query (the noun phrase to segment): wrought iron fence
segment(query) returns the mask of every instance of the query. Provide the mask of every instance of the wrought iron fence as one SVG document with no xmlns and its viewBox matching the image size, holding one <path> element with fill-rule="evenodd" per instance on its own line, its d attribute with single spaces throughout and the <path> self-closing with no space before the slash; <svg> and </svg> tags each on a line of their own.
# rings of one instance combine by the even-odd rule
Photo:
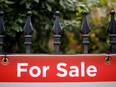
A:
<svg viewBox="0 0 116 87">
<path fill-rule="evenodd" d="M 112 9 L 110 13 L 111 15 L 111 19 L 109 24 L 108 29 L 110 40 L 110 50 L 112 54 L 116 53 L 116 21 L 114 15 L 115 15 L 115 11 L 113 10 Z M 53 28 L 53 30 L 52 30 L 54 34 L 54 40 L 55 54 L 59 54 L 60 52 L 60 47 L 61 43 L 60 38 L 61 40 L 61 34 L 63 30 L 62 29 L 60 25 L 59 17 L 59 13 L 61 12 L 57 11 L 56 11 L 55 15 L 56 17 Z M 84 11 L 82 15 L 83 15 L 82 23 L 80 31 L 80 33 L 84 34 L 82 35 L 83 39 L 82 43 L 84 47 L 84 54 L 88 54 L 88 44 L 90 43 L 89 38 L 89 34 L 88 34 L 90 31 L 91 30 L 87 21 L 86 14 L 87 16 L 87 12 Z M 26 50 L 26 53 L 30 53 L 31 40 L 32 36 L 31 34 L 33 31 L 33 27 L 31 21 L 31 13 L 29 10 L 27 13 L 27 20 L 24 26 L 23 30 L 25 34 L 25 42 L 24 42 Z M 2 55 L 2 51 L 4 42 L 4 37 L 5 29 L 3 15 L 4 17 L 4 12 L 1 11 L 0 14 L 0 52 Z"/>
</svg>

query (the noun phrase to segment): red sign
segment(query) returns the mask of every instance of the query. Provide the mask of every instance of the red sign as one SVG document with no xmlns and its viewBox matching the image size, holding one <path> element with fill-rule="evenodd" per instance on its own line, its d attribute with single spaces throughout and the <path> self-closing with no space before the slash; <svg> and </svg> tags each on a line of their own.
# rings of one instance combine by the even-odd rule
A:
<svg viewBox="0 0 116 87">
<path fill-rule="evenodd" d="M 0 57 L 1 62 L 0 65 L 0 82 L 93 82 L 116 81 L 116 55 L 110 55 L 110 63 L 106 62 L 106 57 L 108 56 L 104 54 L 102 55 L 92 55 L 86 54 L 88 55 L 9 55 L 5 56 L 8 58 L 8 63 L 3 63 L 2 61 L 4 56 L 2 54 Z"/>
</svg>

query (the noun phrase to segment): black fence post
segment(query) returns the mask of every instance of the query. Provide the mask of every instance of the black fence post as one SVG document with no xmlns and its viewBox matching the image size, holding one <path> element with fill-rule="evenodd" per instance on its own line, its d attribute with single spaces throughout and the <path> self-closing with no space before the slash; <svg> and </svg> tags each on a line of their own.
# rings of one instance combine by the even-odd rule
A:
<svg viewBox="0 0 116 87">
<path fill-rule="evenodd" d="M 116 21 L 114 17 L 115 13 L 114 9 L 113 11 L 112 9 L 110 13 L 111 15 L 111 19 L 110 23 L 108 27 L 108 31 L 110 34 L 109 33 L 110 39 L 111 49 L 111 53 L 114 53 L 112 54 L 116 53 Z"/>
<path fill-rule="evenodd" d="M 0 53 L 2 53 L 3 44 L 4 40 L 4 35 L 3 35 L 5 30 L 3 17 L 4 16 L 4 12 L 0 11 Z"/>
<path fill-rule="evenodd" d="M 83 35 L 83 42 L 82 42 L 84 46 L 84 54 L 88 54 L 88 47 L 89 41 L 89 37 L 88 33 L 90 32 L 90 28 L 87 22 L 87 17 L 86 19 L 87 11 L 86 13 L 84 10 L 83 15 L 82 23 L 80 31 Z"/>
<path fill-rule="evenodd" d="M 30 48 L 32 35 L 31 34 L 33 31 L 33 29 L 31 21 L 31 17 L 32 13 L 29 11 L 27 13 L 27 20 L 25 25 L 23 29 L 25 33 L 25 42 L 24 42 L 26 49 L 26 53 L 30 53 Z"/>
<path fill-rule="evenodd" d="M 54 42 L 55 50 L 55 54 L 59 54 L 59 50 L 60 52 L 59 48 L 61 43 L 60 41 L 61 35 L 60 35 L 62 31 L 59 20 L 59 16 L 60 12 L 58 11 L 57 10 L 55 14 L 56 16 L 56 17 L 53 28 L 54 38 Z"/>
</svg>

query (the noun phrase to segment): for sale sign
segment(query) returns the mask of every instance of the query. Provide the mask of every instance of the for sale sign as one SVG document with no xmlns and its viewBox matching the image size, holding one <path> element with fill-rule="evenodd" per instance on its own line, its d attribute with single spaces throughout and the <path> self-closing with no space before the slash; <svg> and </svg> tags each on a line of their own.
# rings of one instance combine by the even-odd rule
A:
<svg viewBox="0 0 116 87">
<path fill-rule="evenodd" d="M 0 82 L 115 82 L 116 80 L 116 55 L 110 55 L 109 60 L 109 62 L 105 61 L 108 55 L 103 54 L 105 55 L 7 55 L 6 57 L 8 62 L 4 63 L 3 61 L 4 55 L 1 55 L 0 57 L 1 61 L 0 66 Z"/>
</svg>

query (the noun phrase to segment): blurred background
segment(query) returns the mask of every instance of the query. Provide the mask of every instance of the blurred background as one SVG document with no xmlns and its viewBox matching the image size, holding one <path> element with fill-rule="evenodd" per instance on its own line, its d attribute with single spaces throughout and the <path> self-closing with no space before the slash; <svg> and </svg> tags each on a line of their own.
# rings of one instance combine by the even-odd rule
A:
<svg viewBox="0 0 116 87">
<path fill-rule="evenodd" d="M 32 38 L 31 53 L 36 53 L 53 54 L 54 52 L 54 43 L 53 45 L 54 40 L 52 30 L 54 24 L 55 16 L 55 11 L 60 11 L 60 21 L 63 32 L 61 35 L 61 42 L 60 53 L 65 54 L 79 54 L 83 53 L 82 36 L 81 32 L 80 34 L 80 29 L 82 17 L 82 13 L 85 9 L 88 13 L 87 18 L 89 24 L 91 28 L 91 32 L 89 34 L 90 36 L 89 53 L 105 53 L 109 47 L 110 46 L 109 41 L 109 35 L 107 31 L 107 28 L 109 24 L 110 18 L 110 12 L 113 8 L 116 12 L 116 0 L 0 0 L 0 10 L 5 12 L 5 16 L 4 14 L 5 28 L 6 32 L 5 33 L 5 38 L 4 49 L 2 50 L 6 50 L 7 53 L 25 53 L 24 36 L 23 28 L 26 21 L 26 14 L 29 9 L 32 13 L 32 22 L 34 30 L 32 34 Z"/>
</svg>

